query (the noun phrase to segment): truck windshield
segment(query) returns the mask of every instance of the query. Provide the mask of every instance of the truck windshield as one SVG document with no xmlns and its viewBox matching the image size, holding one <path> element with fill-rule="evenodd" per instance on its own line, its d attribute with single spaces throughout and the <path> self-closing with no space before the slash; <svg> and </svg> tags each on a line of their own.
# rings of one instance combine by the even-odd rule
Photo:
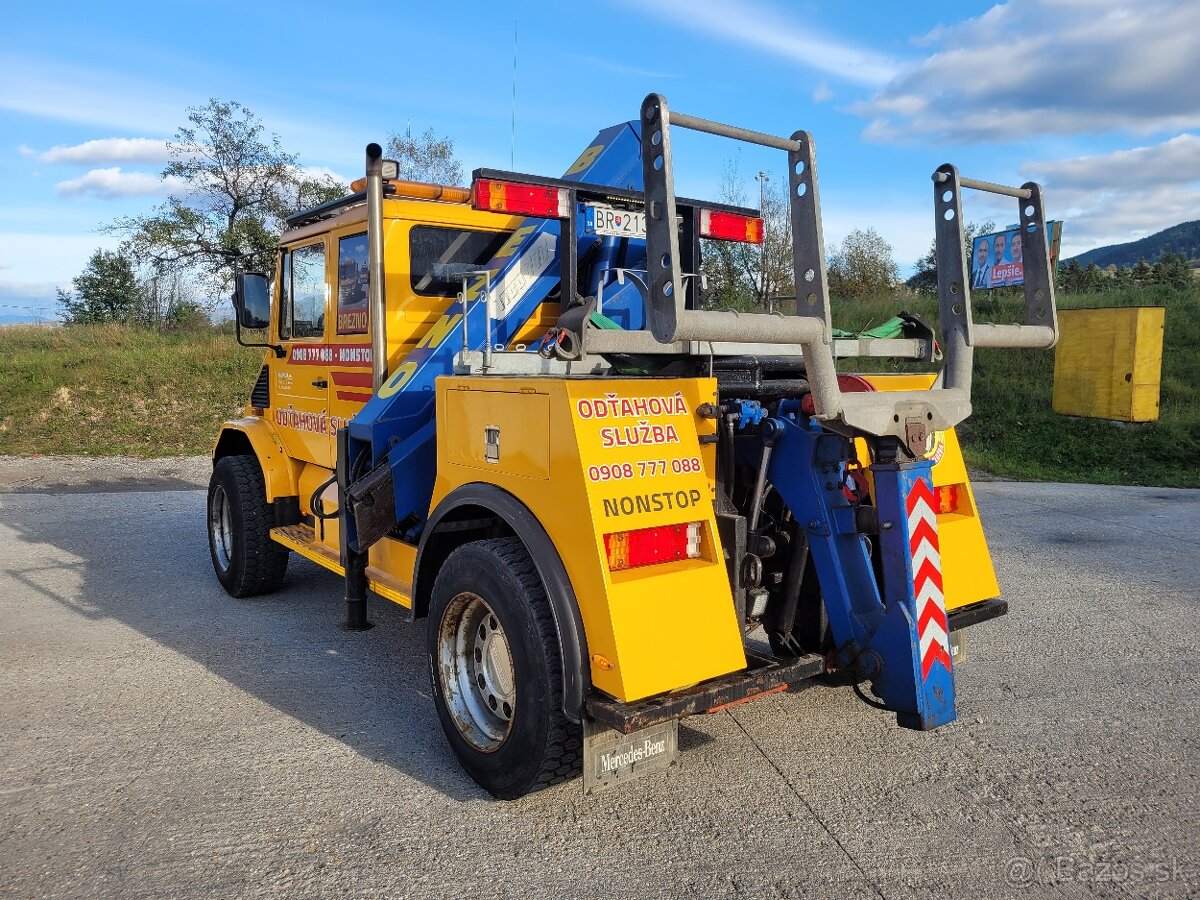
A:
<svg viewBox="0 0 1200 900">
<path fill-rule="evenodd" d="M 461 280 L 445 281 L 433 276 L 434 265 L 446 263 L 463 263 L 479 265 L 487 264 L 512 233 L 447 227 L 415 226 L 410 231 L 410 255 L 412 288 L 417 295 L 454 297 L 461 289 Z"/>
</svg>

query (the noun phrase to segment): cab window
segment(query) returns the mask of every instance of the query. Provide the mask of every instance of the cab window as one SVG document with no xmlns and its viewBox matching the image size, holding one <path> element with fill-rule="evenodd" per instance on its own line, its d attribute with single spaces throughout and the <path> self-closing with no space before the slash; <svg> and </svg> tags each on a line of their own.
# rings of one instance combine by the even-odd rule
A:
<svg viewBox="0 0 1200 900">
<path fill-rule="evenodd" d="M 365 334 L 368 330 L 368 254 L 367 235 L 364 233 L 340 238 L 338 256 L 338 288 L 337 333 L 341 335 L 348 334 Z"/>
<path fill-rule="evenodd" d="M 322 337 L 324 333 L 325 299 L 325 245 L 320 243 L 297 248 L 284 256 L 281 272 L 281 303 L 280 336 L 282 340 Z"/>
<path fill-rule="evenodd" d="M 434 266 L 446 263 L 462 263 L 481 265 L 487 263 L 511 236 L 511 232 L 499 232 L 428 226 L 415 226 L 411 229 L 409 242 L 412 288 L 418 295 L 452 297 L 461 290 L 461 280 L 444 280 L 434 277 Z"/>
</svg>

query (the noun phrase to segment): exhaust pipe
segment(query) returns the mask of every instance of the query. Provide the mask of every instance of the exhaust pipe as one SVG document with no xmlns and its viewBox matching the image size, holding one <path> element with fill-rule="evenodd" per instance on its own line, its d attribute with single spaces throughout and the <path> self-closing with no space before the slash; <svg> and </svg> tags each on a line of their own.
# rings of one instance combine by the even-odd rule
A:
<svg viewBox="0 0 1200 900">
<path fill-rule="evenodd" d="M 368 244 L 368 296 L 371 326 L 372 372 L 373 390 L 377 392 L 388 376 L 386 314 L 384 271 L 383 169 L 384 164 L 382 147 L 374 142 L 366 146 L 366 189 Z"/>
</svg>

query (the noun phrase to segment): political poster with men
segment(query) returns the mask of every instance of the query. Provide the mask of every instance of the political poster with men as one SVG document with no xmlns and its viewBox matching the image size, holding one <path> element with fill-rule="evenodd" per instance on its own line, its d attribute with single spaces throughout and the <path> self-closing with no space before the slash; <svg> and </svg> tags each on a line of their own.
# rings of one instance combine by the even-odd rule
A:
<svg viewBox="0 0 1200 900">
<path fill-rule="evenodd" d="M 983 289 L 1006 286 L 1022 285 L 1024 280 L 1024 234 L 1020 229 L 1013 227 L 1004 231 L 975 237 L 972 247 L 970 283 L 972 289 Z M 1061 233 L 1061 222 L 1051 221 L 1046 224 L 1050 234 L 1050 256 L 1051 270 L 1056 271 Z"/>
</svg>

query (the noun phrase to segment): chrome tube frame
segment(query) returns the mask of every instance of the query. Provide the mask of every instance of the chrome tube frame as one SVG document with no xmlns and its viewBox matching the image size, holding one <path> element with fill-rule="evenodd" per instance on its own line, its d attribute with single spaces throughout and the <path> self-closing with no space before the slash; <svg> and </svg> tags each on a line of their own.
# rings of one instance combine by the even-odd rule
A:
<svg viewBox="0 0 1200 900">
<path fill-rule="evenodd" d="M 914 453 L 927 431 L 949 429 L 971 415 L 970 390 L 973 346 L 1052 348 L 1057 338 L 1057 323 L 1040 186 L 1030 182 L 1017 189 L 973 179 L 961 179 L 952 165 L 941 166 L 934 175 L 939 292 L 946 364 L 944 375 L 933 390 L 878 393 L 842 393 L 837 380 L 814 144 L 811 134 L 803 130 L 783 138 L 670 111 L 664 96 L 651 93 L 642 103 L 643 170 L 647 213 L 647 250 L 646 307 L 649 329 L 657 342 L 726 341 L 800 345 L 817 417 L 830 427 L 851 433 L 896 437 Z M 681 270 L 671 141 L 671 125 L 784 150 L 788 155 L 794 272 L 797 295 L 795 315 L 686 309 Z M 960 199 L 961 186 L 1018 198 L 1021 227 L 1027 238 L 1025 259 L 1026 323 L 1021 325 L 976 325 L 972 323 Z"/>
</svg>

